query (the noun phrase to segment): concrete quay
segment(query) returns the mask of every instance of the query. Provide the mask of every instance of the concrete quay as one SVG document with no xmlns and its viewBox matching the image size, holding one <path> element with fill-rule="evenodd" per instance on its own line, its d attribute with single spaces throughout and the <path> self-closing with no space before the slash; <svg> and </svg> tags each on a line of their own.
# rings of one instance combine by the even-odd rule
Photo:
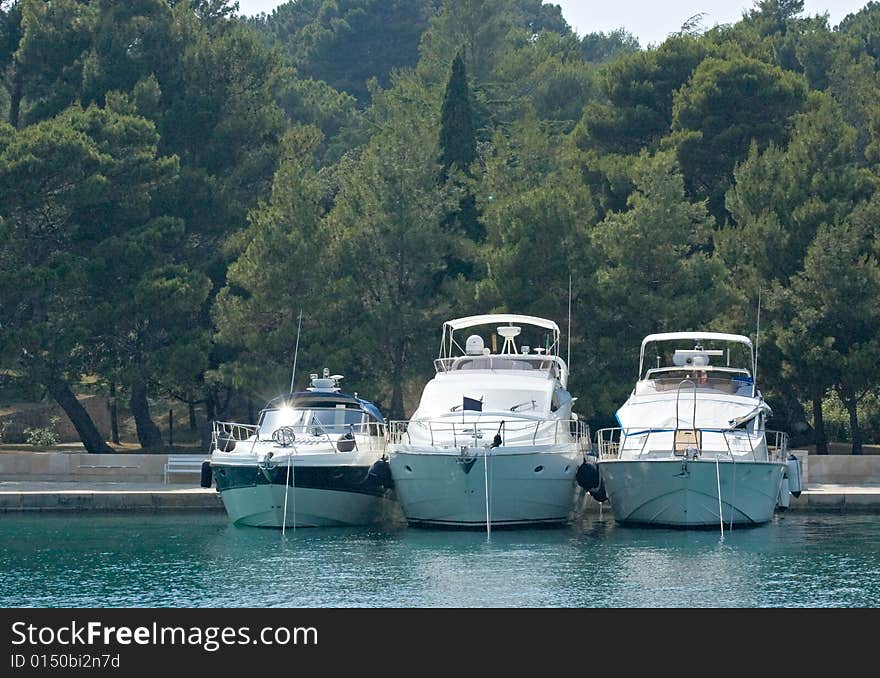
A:
<svg viewBox="0 0 880 678">
<path fill-rule="evenodd" d="M 224 511 L 223 505 L 215 489 L 198 487 L 199 472 L 170 474 L 165 478 L 164 467 L 169 456 L 162 454 L 119 454 L 95 455 L 76 452 L 35 452 L 27 450 L 1 450 L 0 455 L 0 513 L 28 511 L 132 511 Z M 791 497 L 789 511 L 880 512 L 880 455 L 852 456 L 809 456 L 804 450 L 792 450 L 801 461 L 804 490 L 799 498 Z M 599 511 L 599 504 L 587 495 L 580 499 L 576 511 Z"/>
<path fill-rule="evenodd" d="M 853 485 L 833 483 L 824 483 L 808 485 L 798 498 L 792 496 L 790 500 L 789 511 L 827 511 L 850 512 L 880 512 L 880 484 Z"/>
<path fill-rule="evenodd" d="M 179 484 L 102 482 L 0 481 L 0 513 L 41 511 L 64 512 L 140 512 L 185 511 L 212 512 L 225 510 L 216 489 Z M 880 512 L 880 484 L 868 485 L 849 485 L 828 483 L 808 485 L 799 498 L 791 497 L 788 512 Z M 587 496 L 579 502 L 578 510 L 590 512 L 599 510 L 599 504 Z"/>
<path fill-rule="evenodd" d="M 212 512 L 225 510 L 216 489 L 175 484 L 103 482 L 0 481 L 0 513 L 41 511 L 60 512 L 140 512 L 185 511 Z"/>
</svg>

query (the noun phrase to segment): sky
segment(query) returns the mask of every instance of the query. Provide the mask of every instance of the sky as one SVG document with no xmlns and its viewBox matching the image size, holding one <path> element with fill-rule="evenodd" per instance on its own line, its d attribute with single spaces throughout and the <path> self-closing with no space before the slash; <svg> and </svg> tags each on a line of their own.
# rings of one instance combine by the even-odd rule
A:
<svg viewBox="0 0 880 678">
<path fill-rule="evenodd" d="M 624 28 L 638 38 L 643 47 L 661 43 L 669 33 L 678 31 L 683 23 L 696 14 L 703 13 L 702 26 L 707 29 L 717 24 L 734 23 L 740 19 L 743 13 L 755 4 L 750 0 L 626 0 L 558 0 L 552 3 L 561 6 L 564 17 L 578 35 L 599 31 L 607 32 L 619 28 Z M 805 0 L 805 15 L 828 13 L 831 26 L 835 25 L 848 14 L 856 12 L 867 4 L 868 0 Z M 240 12 L 246 15 L 269 13 L 285 0 L 239 0 Z"/>
</svg>

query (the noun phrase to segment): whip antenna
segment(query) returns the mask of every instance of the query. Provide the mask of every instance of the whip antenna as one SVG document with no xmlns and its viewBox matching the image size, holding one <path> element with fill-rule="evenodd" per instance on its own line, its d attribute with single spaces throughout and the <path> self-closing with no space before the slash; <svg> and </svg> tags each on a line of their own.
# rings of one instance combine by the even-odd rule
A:
<svg viewBox="0 0 880 678">
<path fill-rule="evenodd" d="M 298 347 L 300 336 L 301 325 L 302 317 L 302 310 L 300 309 L 298 321 L 298 326 L 296 342 L 294 359 L 293 363 L 291 380 L 290 389 L 291 394 L 294 388 L 295 373 L 298 353 Z"/>
<path fill-rule="evenodd" d="M 572 277 L 570 274 L 569 279 L 568 311 L 567 345 L 567 358 L 566 363 L 570 374 L 571 368 L 570 356 L 571 352 L 571 312 L 572 290 Z"/>
<path fill-rule="evenodd" d="M 753 396 L 756 388 L 757 376 L 758 353 L 759 349 L 760 323 L 761 299 L 761 291 L 759 287 L 758 296 L 757 315 L 756 332 L 755 351 L 753 369 Z"/>
</svg>

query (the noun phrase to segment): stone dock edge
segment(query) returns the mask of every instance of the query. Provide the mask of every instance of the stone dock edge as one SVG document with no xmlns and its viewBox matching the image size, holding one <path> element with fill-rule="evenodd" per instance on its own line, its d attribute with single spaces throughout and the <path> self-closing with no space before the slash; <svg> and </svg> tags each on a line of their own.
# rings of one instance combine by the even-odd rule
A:
<svg viewBox="0 0 880 678">
<path fill-rule="evenodd" d="M 225 509 L 216 489 L 176 484 L 165 485 L 124 483 L 28 482 L 0 482 L 0 513 L 33 512 L 159 512 L 170 511 L 221 512 Z M 880 513 L 880 485 L 813 484 L 808 486 L 797 498 L 791 497 L 789 512 L 855 512 Z M 599 510 L 599 503 L 586 496 L 580 496 L 576 511 L 588 513 Z"/>
<path fill-rule="evenodd" d="M 0 484 L 0 513 L 29 512 L 181 512 L 223 512 L 224 508 L 219 495 L 214 488 L 168 486 L 162 487 L 122 486 L 123 484 L 107 483 L 105 488 L 97 485 L 81 486 L 75 483 L 56 483 L 68 487 L 44 487 L 50 483 L 31 483 L 9 482 Z"/>
</svg>

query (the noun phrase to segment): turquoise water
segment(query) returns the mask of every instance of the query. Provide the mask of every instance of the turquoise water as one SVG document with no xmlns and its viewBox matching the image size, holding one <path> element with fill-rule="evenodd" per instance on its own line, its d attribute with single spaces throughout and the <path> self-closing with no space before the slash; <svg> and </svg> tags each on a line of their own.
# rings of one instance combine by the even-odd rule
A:
<svg viewBox="0 0 880 678">
<path fill-rule="evenodd" d="M 300 529 L 282 538 L 280 531 L 233 527 L 221 513 L 206 515 L 0 515 L 0 607 L 847 607 L 880 607 L 880 515 L 780 514 L 765 526 L 726 532 L 723 541 L 718 532 L 618 527 L 609 515 L 585 518 L 580 524 L 556 529 L 494 531 L 488 541 L 485 533 L 429 530 L 400 527 L 385 529 Z"/>
</svg>

